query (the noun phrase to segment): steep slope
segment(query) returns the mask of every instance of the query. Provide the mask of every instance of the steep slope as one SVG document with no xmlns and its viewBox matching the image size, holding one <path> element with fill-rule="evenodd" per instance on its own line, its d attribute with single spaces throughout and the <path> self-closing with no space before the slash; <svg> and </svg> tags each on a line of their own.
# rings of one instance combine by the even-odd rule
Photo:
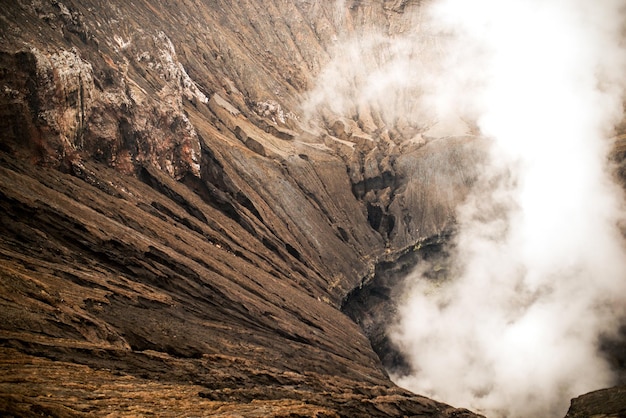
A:
<svg viewBox="0 0 626 418">
<path fill-rule="evenodd" d="M 331 44 L 347 34 L 365 32 L 370 25 L 389 31 L 402 31 L 419 8 L 418 2 L 348 3 L 161 1 L 157 2 L 47 1 L 3 1 L 0 17 L 0 110 L 1 276 L 1 411 L 13 416 L 139 415 L 352 416 L 469 416 L 473 415 L 404 391 L 391 383 L 361 329 L 338 310 L 349 291 L 371 278 L 377 263 L 395 258 L 450 227 L 454 208 L 469 187 L 482 145 L 470 137 L 436 140 L 427 145 L 408 141 L 378 120 L 370 133 L 354 128 L 364 121 L 319 120 L 322 131 L 308 128 L 299 115 L 299 102 L 331 54 Z"/>
<path fill-rule="evenodd" d="M 252 225 L 263 224 L 279 240 L 318 272 L 348 281 L 337 293 L 337 301 L 366 274 L 370 260 L 380 256 L 383 243 L 394 253 L 445 230 L 472 177 L 472 166 L 477 158 L 463 156 L 473 141 L 439 141 L 437 145 L 422 150 L 421 143 L 407 141 L 389 125 L 368 134 L 355 127 L 360 119 L 337 131 L 347 121 L 336 120 L 326 133 L 309 133 L 299 122 L 297 103 L 330 52 L 329 43 L 343 35 L 381 26 L 387 31 L 404 29 L 398 22 L 412 18 L 418 4 L 325 4 L 309 3 L 259 5 L 254 2 L 162 5 L 150 2 L 127 4 L 37 2 L 12 4 L 4 8 L 2 44 L 4 149 L 17 156 L 70 171 L 77 160 L 94 159 L 127 174 L 138 174 L 148 165 L 184 183 L 224 211 Z M 294 192 L 306 195 L 310 211 L 287 207 Z M 289 182 L 267 182 L 266 178 L 283 178 L 290 169 L 299 178 Z M 427 184 L 412 181 L 421 176 L 420 170 L 433 180 Z M 281 222 L 265 219 L 263 211 L 277 216 Z M 306 80 L 295 87 L 289 83 L 295 78 Z M 354 197 L 345 191 L 351 187 Z"/>
<path fill-rule="evenodd" d="M 2 407 L 6 413 L 25 415 L 103 414 L 110 408 L 122 415 L 168 409 L 173 417 L 181 413 L 205 415 L 223 411 L 240 411 L 267 416 L 288 411 L 312 416 L 318 413 L 347 416 L 422 413 L 427 416 L 445 416 L 449 408 L 393 387 L 386 377 L 368 343 L 355 324 L 323 300 L 326 294 L 307 267 L 269 249 L 262 241 L 188 191 L 185 186 L 153 171 L 162 193 L 137 180 L 98 165 L 84 164 L 81 178 L 45 168 L 35 168 L 2 157 L 2 369 Z"/>
<path fill-rule="evenodd" d="M 453 230 L 456 205 L 468 194 L 484 156 L 486 140 L 470 135 L 450 136 L 433 129 L 433 123 L 394 112 L 394 105 L 407 112 L 414 110 L 410 90 L 398 98 L 380 94 L 369 106 L 356 101 L 343 103 L 340 111 L 312 106 L 306 92 L 322 88 L 329 66 L 349 89 L 358 90 L 363 73 L 343 73 L 342 61 L 356 59 L 346 39 L 356 39 L 363 66 L 381 66 L 395 51 L 385 39 L 420 31 L 421 1 L 202 1 L 0 0 L 0 316 L 1 412 L 15 416 L 182 416 L 475 416 L 403 390 L 391 383 L 363 331 L 382 354 L 385 367 L 404 367 L 388 344 L 383 326 L 393 312 L 401 273 L 432 251 Z M 623 137 L 614 154 L 623 176 Z M 362 329 L 340 312 L 341 307 L 359 319 Z M 622 359 L 623 345 L 615 344 L 613 358 Z M 416 37 L 417 42 L 436 43 L 436 39 Z"/>
<path fill-rule="evenodd" d="M 469 416 L 473 414 L 403 391 L 390 382 L 364 331 L 389 368 L 405 367 L 385 338 L 385 323 L 393 314 L 402 273 L 424 257 L 437 256 L 437 246 L 453 230 L 455 209 L 472 186 L 487 142 L 472 135 L 448 136 L 429 120 L 417 118 L 411 90 L 387 98 L 383 89 L 369 104 L 336 95 L 361 89 L 364 73 L 342 65 L 345 60 L 359 60 L 367 70 L 384 66 L 387 58 L 399 52 L 387 41 L 401 36 L 437 51 L 435 38 L 420 37 L 421 1 L 404 0 L 319 2 L 315 1 L 116 1 L 0 0 L 0 269 L 1 411 L 14 416 L 188 415 L 299 416 Z M 623 343 L 609 343 L 606 349 L 623 370 Z M 623 177 L 623 137 L 619 138 L 614 156 Z M 329 93 L 320 108 L 306 92 Z M 409 56 L 411 66 L 429 58 L 421 48 L 422 57 Z M 573 407 L 583 411 L 593 396 L 579 400 Z M 360 328 L 340 312 L 340 307 L 359 320 Z M 342 82 L 324 84 L 329 74 Z"/>
</svg>

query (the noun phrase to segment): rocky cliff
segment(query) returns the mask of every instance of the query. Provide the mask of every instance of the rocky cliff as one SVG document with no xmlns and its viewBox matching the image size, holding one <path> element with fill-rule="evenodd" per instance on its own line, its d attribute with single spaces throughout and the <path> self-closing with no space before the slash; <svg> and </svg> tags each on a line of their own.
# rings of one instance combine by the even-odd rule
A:
<svg viewBox="0 0 626 418">
<path fill-rule="evenodd" d="M 0 42 L 2 146 L 0 186 L 2 226 L 2 411 L 14 415 L 117 415 L 374 416 L 378 415 L 457 416 L 470 414 L 404 391 L 391 383 L 361 329 L 338 309 L 349 292 L 371 276 L 377 262 L 393 259 L 420 241 L 443 232 L 450 224 L 454 206 L 471 180 L 475 158 L 462 158 L 466 148 L 474 149 L 471 137 L 420 143 L 405 141 L 399 130 L 378 120 L 364 130 L 358 117 L 346 119 L 339 115 L 304 115 L 300 105 L 338 40 L 375 26 L 397 32 L 419 6 L 410 2 L 336 4 L 323 2 L 115 2 L 5 1 L 2 8 Z"/>
<path fill-rule="evenodd" d="M 392 384 L 361 328 L 339 310 L 354 289 L 370 284 L 378 265 L 412 255 L 421 245 L 435 242 L 452 228 L 455 208 L 469 190 L 484 152 L 484 141 L 470 135 L 440 137 L 428 134 L 429 126 L 385 114 L 384 107 L 364 108 L 354 102 L 348 114 L 300 106 L 320 75 L 346 37 L 366 38 L 373 32 L 394 35 L 419 27 L 419 1 L 344 2 L 286 1 L 139 1 L 5 0 L 0 11 L 0 271 L 1 411 L 12 416 L 209 416 L 475 416 L 470 413 L 410 393 Z"/>
</svg>

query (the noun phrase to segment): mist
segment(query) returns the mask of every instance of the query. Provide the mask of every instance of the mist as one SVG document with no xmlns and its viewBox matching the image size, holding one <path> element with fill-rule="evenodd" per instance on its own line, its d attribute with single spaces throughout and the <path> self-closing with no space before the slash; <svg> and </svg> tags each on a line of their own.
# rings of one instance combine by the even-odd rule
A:
<svg viewBox="0 0 626 418">
<path fill-rule="evenodd" d="M 613 128 L 623 116 L 625 54 L 622 36 L 624 2 L 553 1 L 464 1 L 448 0 L 432 4 L 432 28 L 447 36 L 446 58 L 455 71 L 440 99 L 454 109 L 474 116 L 481 134 L 493 140 L 490 160 L 466 203 L 458 211 L 459 230 L 451 249 L 449 276 L 443 283 L 430 281 L 422 272 L 428 267 L 423 265 L 409 278 L 409 296 L 401 304 L 399 323 L 392 328 L 393 338 L 408 358 L 413 371 L 409 376 L 396 376 L 397 383 L 414 391 L 457 405 L 467 406 L 492 417 L 564 417 L 572 397 L 613 384 L 614 377 L 606 360 L 598 351 L 600 339 L 617 332 L 626 302 L 626 253 L 618 225 L 624 215 L 622 191 L 613 183 L 607 159 Z M 450 91 L 461 91 L 465 97 L 457 97 Z"/>
<path fill-rule="evenodd" d="M 399 36 L 376 31 L 338 42 L 339 57 L 330 61 L 304 108 L 310 111 L 323 108 L 348 117 L 361 114 L 364 107 L 379 115 L 384 127 L 403 120 L 418 127 L 424 135 L 439 136 L 476 133 L 492 141 L 490 157 L 466 202 L 457 211 L 458 232 L 448 248 L 447 278 L 435 281 L 426 273 L 434 267 L 422 263 L 407 279 L 406 297 L 400 303 L 398 322 L 390 326 L 390 335 L 407 358 L 413 372 L 392 379 L 410 390 L 458 406 L 468 407 L 492 417 L 563 417 L 573 397 L 614 384 L 614 374 L 599 349 L 600 340 L 615 335 L 626 314 L 626 253 L 619 225 L 624 219 L 624 191 L 614 183 L 608 158 L 615 126 L 622 119 L 626 77 L 626 51 L 624 43 L 625 1 L 592 2 L 585 0 L 441 0 L 424 3 L 415 29 Z"/>
</svg>

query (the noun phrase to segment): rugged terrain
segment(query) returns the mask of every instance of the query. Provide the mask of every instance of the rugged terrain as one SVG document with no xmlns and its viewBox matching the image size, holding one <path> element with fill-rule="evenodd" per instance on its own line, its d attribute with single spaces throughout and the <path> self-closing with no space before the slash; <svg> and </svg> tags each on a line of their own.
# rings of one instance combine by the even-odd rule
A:
<svg viewBox="0 0 626 418">
<path fill-rule="evenodd" d="M 0 301 L 0 410 L 6 416 L 433 416 L 476 416 L 408 392 L 393 385 L 362 329 L 339 310 L 386 265 L 400 259 L 412 264 L 453 230 L 455 207 L 467 194 L 484 154 L 485 141 L 471 135 L 429 137 L 427 127 L 397 118 L 390 122 L 381 110 L 357 108 L 351 116 L 324 111 L 305 116 L 300 104 L 343 38 L 363 36 L 373 30 L 393 36 L 419 26 L 420 3 L 416 1 L 347 2 L 241 1 L 19 1 L 1 0 L 0 23 Z M 402 364 L 401 359 L 383 359 L 388 366 Z"/>
</svg>

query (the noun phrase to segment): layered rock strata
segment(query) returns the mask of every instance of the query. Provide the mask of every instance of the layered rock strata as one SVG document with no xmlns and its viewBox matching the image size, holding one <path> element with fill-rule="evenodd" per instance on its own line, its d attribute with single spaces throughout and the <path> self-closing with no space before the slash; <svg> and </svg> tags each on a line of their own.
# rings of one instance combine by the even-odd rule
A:
<svg viewBox="0 0 626 418">
<path fill-rule="evenodd" d="M 1 412 L 16 416 L 137 416 L 155 414 L 163 416 L 476 416 L 403 390 L 392 384 L 361 328 L 339 310 L 354 289 L 369 286 L 379 264 L 410 259 L 419 246 L 445 236 L 453 226 L 455 208 L 469 191 L 483 157 L 486 141 L 470 135 L 437 138 L 427 135 L 428 126 L 397 118 L 392 124 L 382 108 L 354 105 L 352 114 L 342 115 L 325 110 L 306 116 L 299 105 L 344 38 L 370 36 L 372 31 L 393 35 L 419 27 L 420 1 L 347 2 L 169 1 L 5 1 L 0 12 L 0 315 Z"/>
<path fill-rule="evenodd" d="M 0 152 L 2 316 L 1 410 L 15 416 L 137 415 L 354 416 L 469 416 L 473 414 L 407 392 L 392 384 L 361 329 L 338 309 L 348 293 L 370 276 L 379 260 L 391 260 L 416 242 L 446 229 L 471 177 L 473 160 L 457 159 L 473 143 L 471 138 L 434 142 L 429 148 L 332 131 L 331 126 L 312 131 L 303 125 L 298 104 L 329 56 L 332 42 L 369 24 L 399 30 L 406 8 L 418 8 L 417 3 L 345 4 L 270 2 L 82 2 L 50 0 L 13 2 L 2 9 L 0 43 L 2 141 Z M 462 191 L 457 195 L 441 191 L 439 170 L 448 170 L 452 162 L 466 175 L 447 180 Z M 442 209 L 415 215 L 413 208 L 435 199 Z M 430 177 L 430 183 L 415 183 L 416 175 Z"/>
</svg>

